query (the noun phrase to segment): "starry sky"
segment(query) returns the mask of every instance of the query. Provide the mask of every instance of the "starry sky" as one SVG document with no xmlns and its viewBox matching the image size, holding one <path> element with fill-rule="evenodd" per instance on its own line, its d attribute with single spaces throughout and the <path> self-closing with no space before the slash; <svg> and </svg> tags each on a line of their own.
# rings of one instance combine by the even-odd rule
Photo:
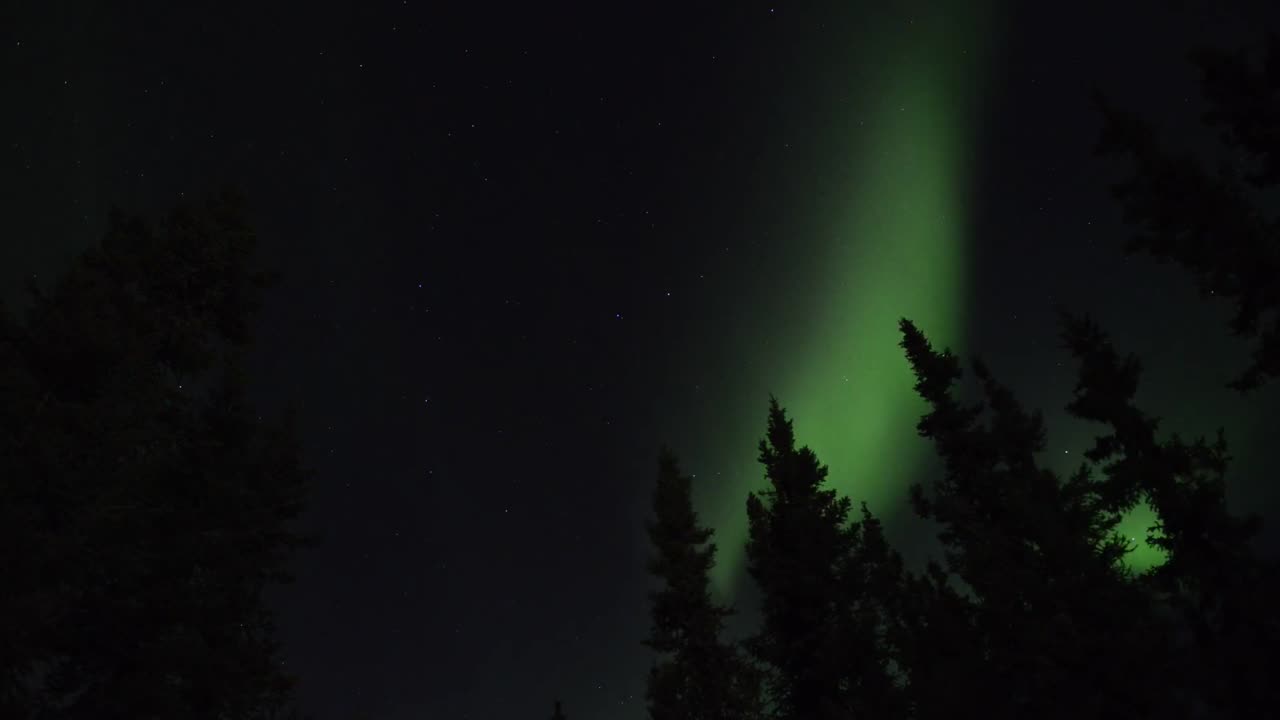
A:
<svg viewBox="0 0 1280 720">
<path fill-rule="evenodd" d="M 1073 378 L 1055 339 L 1054 303 L 1092 312 L 1150 367 L 1141 400 L 1172 429 L 1199 434 L 1225 424 L 1237 458 L 1232 503 L 1263 512 L 1280 506 L 1280 490 L 1252 479 L 1280 470 L 1266 455 L 1266 428 L 1280 425 L 1280 392 L 1271 387 L 1246 403 L 1220 386 L 1246 357 L 1221 324 L 1227 308 L 1199 302 L 1186 275 L 1118 252 L 1126 234 L 1106 187 L 1118 168 L 1091 155 L 1099 121 L 1087 98 L 1093 85 L 1157 119 L 1169 139 L 1199 149 L 1197 78 L 1184 53 L 1199 42 L 1239 47 L 1280 24 L 1280 10 L 1263 1 L 1006 2 L 448 3 L 409 0 L 309 3 L 17 2 L 0 7 L 0 209 L 0 293 L 12 300 L 28 274 L 47 277 L 100 236 L 111 205 L 154 216 L 230 182 L 248 194 L 265 262 L 286 274 L 262 317 L 252 371 L 265 414 L 296 407 L 315 492 L 305 522 L 324 542 L 297 559 L 297 584 L 274 593 L 288 667 L 302 678 L 301 702 L 317 718 L 538 718 L 560 697 L 571 718 L 641 719 L 648 656 L 644 526 L 659 443 L 670 443 L 696 478 L 698 507 L 721 541 L 716 592 L 744 608 L 738 625 L 749 626 L 752 595 L 741 568 L 745 493 L 763 482 L 754 460 L 769 393 L 776 393 L 843 493 L 870 504 L 908 559 L 928 554 L 931 534 L 907 513 L 905 488 L 936 470 L 931 449 L 915 436 L 909 369 L 895 346 L 896 319 L 906 314 L 940 344 L 981 356 L 1050 421 L 1050 465 L 1072 467 L 1092 432 L 1061 417 Z"/>
</svg>

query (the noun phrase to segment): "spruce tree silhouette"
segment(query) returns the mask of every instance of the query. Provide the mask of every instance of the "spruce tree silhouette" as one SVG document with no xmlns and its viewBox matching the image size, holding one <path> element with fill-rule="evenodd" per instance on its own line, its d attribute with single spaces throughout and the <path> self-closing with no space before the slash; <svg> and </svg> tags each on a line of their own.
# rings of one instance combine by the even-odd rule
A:
<svg viewBox="0 0 1280 720">
<path fill-rule="evenodd" d="M 1158 669 L 1166 652 L 1168 633 L 1153 614 L 1149 595 L 1130 579 L 1121 561 L 1126 547 L 1114 530 L 1126 502 L 1114 499 L 1085 466 L 1065 481 L 1037 464 L 1036 455 L 1045 449 L 1046 438 L 1041 414 L 1026 412 L 979 360 L 973 364 L 984 402 L 964 405 L 951 394 L 962 373 L 958 359 L 948 351 L 937 352 L 912 322 L 902 320 L 902 344 L 917 379 L 915 389 L 931 408 L 918 424 L 919 434 L 933 441 L 946 468 L 927 493 L 919 483 L 911 488 L 911 501 L 919 516 L 938 522 L 946 559 L 911 581 L 900 631 L 915 718 L 974 715 L 991 718 L 1092 718 L 1149 717 L 1177 709 L 1167 698 Z"/>
<path fill-rule="evenodd" d="M 201 211 L 178 209 L 160 232 L 115 212 L 102 245 L 87 252 L 47 292 L 36 289 L 24 323 L 0 312 L 0 567 L 4 568 L 4 592 L 0 594 L 0 716 L 8 718 L 266 718 L 286 713 L 294 680 L 282 670 L 262 592 L 267 583 L 284 579 L 287 556 L 304 540 L 287 527 L 301 509 L 307 481 L 289 425 L 260 422 L 247 401 L 242 359 L 252 317 L 271 278 L 250 268 L 255 239 L 237 197 L 225 193 Z"/>
<path fill-rule="evenodd" d="M 665 447 L 659 455 L 659 470 L 653 497 L 654 520 L 647 527 L 654 550 L 648 569 L 661 583 L 661 588 L 650 593 L 652 628 L 645 644 L 663 656 L 651 669 L 647 690 L 649 717 L 655 720 L 750 720 L 761 716 L 761 677 L 734 645 L 720 640 L 725 618 L 733 611 L 712 601 L 709 574 L 714 565 L 713 530 L 700 526 L 691 500 L 692 479 L 681 473 L 675 455 Z"/>
<path fill-rule="evenodd" d="M 1087 457 L 1104 468 L 1107 493 L 1117 506 L 1127 507 L 1144 500 L 1155 510 L 1158 520 L 1150 541 L 1167 552 L 1167 561 L 1149 571 L 1142 579 L 1164 610 L 1173 612 L 1185 639 L 1167 655 L 1174 665 L 1165 670 L 1178 680 L 1178 686 L 1195 690 L 1193 701 L 1233 717 L 1263 717 L 1280 712 L 1280 694 L 1273 677 L 1275 667 L 1280 667 L 1280 577 L 1275 560 L 1260 557 L 1252 543 L 1262 525 L 1259 516 L 1234 517 L 1227 509 L 1225 494 L 1228 459 L 1226 441 L 1221 429 L 1212 444 L 1202 437 L 1187 443 L 1175 433 L 1165 440 L 1156 439 L 1158 421 L 1133 406 L 1142 367 L 1132 354 L 1122 358 L 1093 320 L 1063 313 L 1063 341 L 1079 365 L 1079 379 L 1068 411 L 1078 417 L 1107 425 L 1109 432 L 1097 438 Z"/>
<path fill-rule="evenodd" d="M 550 720 L 567 720 L 567 719 L 563 712 L 561 701 L 557 700 L 554 703 L 554 711 Z"/>
<path fill-rule="evenodd" d="M 1258 193 L 1280 186 L 1280 36 L 1269 34 L 1261 61 L 1254 61 L 1247 53 L 1202 49 L 1190 54 L 1202 75 L 1202 90 L 1210 108 L 1202 120 L 1217 133 L 1226 150 L 1217 157 L 1222 169 L 1212 173 L 1194 154 L 1173 152 L 1162 145 L 1153 126 L 1137 114 L 1118 108 L 1099 91 L 1094 94 L 1105 124 L 1097 145 L 1098 154 L 1131 158 L 1133 171 L 1112 189 L 1123 208 L 1126 221 L 1138 229 L 1124 249 L 1129 253 L 1146 253 L 1159 260 L 1173 260 L 1195 276 L 1201 296 L 1233 301 L 1235 313 L 1230 325 L 1233 334 L 1254 341 L 1251 362 L 1229 385 L 1242 392 L 1251 391 L 1280 375 L 1280 235 L 1280 224 L 1273 213 L 1266 212 Z"/>
<path fill-rule="evenodd" d="M 860 519 L 849 524 L 847 531 L 851 539 L 851 552 L 841 560 L 833 601 L 837 604 L 835 636 L 841 642 L 842 654 L 836 657 L 845 669 L 846 709 L 842 717 L 892 720 L 908 717 L 909 699 L 904 690 L 899 659 L 902 653 L 893 629 L 900 614 L 906 577 L 902 559 L 884 537 L 882 524 L 863 501 L 860 505 Z"/>
<path fill-rule="evenodd" d="M 882 640 L 885 601 L 872 593 L 885 585 L 884 572 L 894 573 L 892 563 L 873 564 L 872 552 L 896 560 L 886 545 L 879 545 L 879 526 L 864 508 L 865 524 L 849 522 L 850 500 L 825 487 L 827 471 L 809 447 L 797 447 L 792 424 L 775 398 L 770 399 L 767 434 L 760 442 L 760 459 L 770 486 L 761 493 L 748 496 L 749 536 L 747 546 L 748 570 L 760 589 L 763 625 L 759 634 L 749 640 L 748 647 L 770 670 L 766 689 L 775 714 L 778 718 L 824 720 L 858 716 L 865 710 L 891 717 L 901 706 L 901 692 L 890 671 L 888 654 Z M 866 542 L 871 550 L 862 552 L 861 543 Z"/>
<path fill-rule="evenodd" d="M 1256 516 L 1234 517 L 1224 507 L 1228 451 L 1221 431 L 1215 440 L 1156 439 L 1156 422 L 1131 404 L 1141 370 L 1135 358 L 1121 358 L 1094 322 L 1064 314 L 1064 341 L 1081 366 L 1081 378 L 1071 410 L 1078 416 L 1108 425 L 1111 433 L 1099 439 L 1092 456 L 1106 467 L 1116 494 L 1146 499 L 1160 519 L 1154 541 L 1168 553 L 1168 561 L 1146 577 L 1163 603 L 1181 619 L 1187 640 L 1178 657 L 1187 687 L 1197 687 L 1202 701 L 1232 716 L 1280 716 L 1280 693 L 1263 668 L 1277 667 L 1277 642 L 1280 638 L 1280 574 L 1276 559 L 1260 557 L 1252 543 L 1261 522 Z M 1259 58 L 1246 51 L 1194 50 L 1189 57 L 1201 72 L 1201 89 L 1209 107 L 1202 120 L 1220 139 L 1219 171 L 1213 174 L 1193 154 L 1170 151 L 1160 143 L 1153 125 L 1135 113 L 1119 109 L 1098 92 L 1095 97 L 1104 119 L 1098 153 L 1132 159 L 1132 173 L 1112 189 L 1137 233 L 1125 249 L 1176 262 L 1194 275 L 1202 296 L 1233 301 L 1232 333 L 1253 340 L 1250 363 L 1229 385 L 1242 392 L 1252 391 L 1280 375 L 1280 227 L 1270 197 L 1280 185 L 1280 36 L 1269 33 Z"/>
</svg>

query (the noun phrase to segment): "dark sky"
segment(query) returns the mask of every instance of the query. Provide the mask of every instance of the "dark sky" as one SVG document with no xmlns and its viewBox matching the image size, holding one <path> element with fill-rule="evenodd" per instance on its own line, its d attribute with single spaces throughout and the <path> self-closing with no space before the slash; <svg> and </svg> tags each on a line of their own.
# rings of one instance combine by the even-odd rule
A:
<svg viewBox="0 0 1280 720">
<path fill-rule="evenodd" d="M 1148 400 L 1172 427 L 1200 432 L 1226 422 L 1237 451 L 1236 503 L 1263 510 L 1277 506 L 1278 492 L 1248 480 L 1277 469 L 1261 457 L 1266 428 L 1280 424 L 1280 394 L 1272 388 L 1245 405 L 1219 387 L 1245 357 L 1220 324 L 1223 309 L 1199 303 L 1182 273 L 1118 253 L 1125 233 L 1105 187 L 1116 171 L 1090 154 L 1098 123 L 1086 93 L 1094 83 L 1159 120 L 1173 140 L 1193 144 L 1199 95 L 1184 53 L 1197 43 L 1241 46 L 1280 17 L 1267 3 L 1011 3 L 985 8 L 982 22 L 957 22 L 979 3 L 455 3 L 414 0 L 302 3 L 8 2 L 0 11 L 0 192 L 6 236 L 0 246 L 0 288 L 11 298 L 25 274 L 47 275 L 99 237 L 110 205 L 154 216 L 229 182 L 249 195 L 266 262 L 286 273 L 261 321 L 254 379 L 265 413 L 296 406 L 316 489 L 306 525 L 326 538 L 298 560 L 298 584 L 276 594 L 288 664 L 301 677 L 303 705 L 318 718 L 506 718 L 546 716 L 558 696 L 572 718 L 641 718 L 647 663 L 643 519 L 660 441 L 710 467 L 726 442 L 752 445 L 762 426 L 772 367 L 802 373 L 817 345 L 755 344 L 757 338 L 783 337 L 807 290 L 820 285 L 819 215 L 841 205 L 831 190 L 847 172 L 874 189 L 880 166 L 866 163 L 879 136 L 856 137 L 859 112 L 893 90 L 894 66 L 931 68 L 969 57 L 968 75 L 937 70 L 945 102 L 894 136 L 911 146 L 913 126 L 939 128 L 969 159 L 955 192 L 964 211 L 948 232 L 963 240 L 963 290 L 934 304 L 965 308 L 947 341 L 982 354 L 1029 402 L 1055 414 L 1065 401 L 1070 373 L 1054 345 L 1053 302 L 1094 312 L 1151 366 Z M 940 259 L 921 252 L 889 269 L 859 268 L 853 283 L 891 291 L 884 321 L 896 322 L 895 299 L 931 296 L 924 268 Z M 738 513 L 750 477 L 702 494 L 709 516 Z M 901 521 L 896 536 L 908 545 L 925 536 Z M 908 172 L 895 194 L 929 185 Z M 847 243 L 905 243 L 853 233 Z M 861 337 L 825 321 L 824 333 Z M 1073 448 L 1089 436 L 1065 428 Z"/>
</svg>

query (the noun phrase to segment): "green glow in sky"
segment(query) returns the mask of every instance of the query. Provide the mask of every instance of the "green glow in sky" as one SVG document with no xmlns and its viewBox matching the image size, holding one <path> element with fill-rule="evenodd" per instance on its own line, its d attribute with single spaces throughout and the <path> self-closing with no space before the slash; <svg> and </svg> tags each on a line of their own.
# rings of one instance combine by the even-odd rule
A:
<svg viewBox="0 0 1280 720">
<path fill-rule="evenodd" d="M 1126 558 L 1128 567 L 1136 571 L 1143 571 L 1163 562 L 1167 556 L 1163 551 L 1147 544 L 1146 539 L 1156 519 L 1154 511 L 1146 505 L 1142 504 L 1126 515 L 1116 530 L 1128 539 L 1134 548 Z"/>
<path fill-rule="evenodd" d="M 978 133 L 984 80 L 992 70 L 986 58 L 998 13 L 979 2 L 932 3 L 929 13 L 849 17 L 850 38 L 834 53 L 818 50 L 796 72 L 823 73 L 816 89 L 787 97 L 796 133 L 814 138 L 817 151 L 779 170 L 779 187 L 795 188 L 796 194 L 778 202 L 775 227 L 785 233 L 785 254 L 760 277 L 728 282 L 722 289 L 734 298 L 731 312 L 725 312 L 721 356 L 701 358 L 712 368 L 700 377 L 698 408 L 674 424 L 686 423 L 684 459 L 695 476 L 695 499 L 703 520 L 715 528 L 719 551 L 713 580 L 720 595 L 731 596 L 745 577 L 746 493 L 763 487 L 757 444 L 764 431 L 768 396 L 775 393 L 794 421 L 798 439 L 813 448 L 830 470 L 831 485 L 856 503 L 863 501 L 886 521 L 886 531 L 910 559 L 931 547 L 932 534 L 910 518 L 906 489 L 936 466 L 934 447 L 917 436 L 915 426 L 926 406 L 913 392 L 912 375 L 898 344 L 897 319 L 909 316 L 935 343 L 966 355 L 970 195 L 980 158 Z M 1144 547 L 1132 555 L 1134 568 L 1150 567 L 1159 557 L 1142 543 L 1153 517 L 1144 507 L 1128 517 L 1120 530 Z M 1074 458 L 1048 459 L 1055 469 L 1069 474 Z M 1070 447 L 1086 449 L 1089 436 L 1072 436 Z"/>
<path fill-rule="evenodd" d="M 1079 454 L 1091 447 L 1095 436 L 1107 430 L 1101 426 L 1083 423 L 1079 421 L 1060 418 L 1059 423 L 1048 428 L 1049 441 L 1057 447 L 1068 447 L 1074 449 L 1061 455 L 1053 454 L 1041 463 L 1065 479 L 1077 470 L 1082 459 Z M 1140 504 L 1125 515 L 1115 530 L 1127 540 L 1133 548 L 1125 559 L 1127 567 L 1136 572 L 1145 571 L 1163 562 L 1166 558 L 1164 551 L 1147 544 L 1146 539 L 1157 518 L 1154 511 L 1144 503 Z M 1094 467 L 1095 477 L 1101 478 L 1103 469 Z"/>
<path fill-rule="evenodd" d="M 831 138 L 830 147 L 848 149 L 849 155 L 831 156 L 819 171 L 817 222 L 808 225 L 818 237 L 788 239 L 806 252 L 808 266 L 795 283 L 765 301 L 779 304 L 772 323 L 763 323 L 744 341 L 771 353 L 786 347 L 786 355 L 757 363 L 771 368 L 770 376 L 744 378 L 752 409 L 742 439 L 728 435 L 743 431 L 741 422 L 724 427 L 715 455 L 734 454 L 716 465 L 732 478 L 701 507 L 718 531 L 717 586 L 726 591 L 742 573 L 746 524 L 743 507 L 746 492 L 762 483 L 755 445 L 763 431 L 768 392 L 775 393 L 796 423 L 797 436 L 829 465 L 833 487 L 887 517 L 905 502 L 906 489 L 933 450 L 915 435 L 915 424 L 924 408 L 913 392 L 910 370 L 898 346 L 897 320 L 905 315 L 920 323 L 939 344 L 960 345 L 965 320 L 967 196 L 972 171 L 973 98 L 979 87 L 978 44 L 985 40 L 975 26 L 972 3 L 957 12 L 874 19 L 888 26 L 877 33 L 863 26 L 847 73 L 832 73 L 829 93 L 853 98 L 829 116 L 810 122 Z M 868 47 L 868 38 L 878 38 L 879 48 Z"/>
</svg>

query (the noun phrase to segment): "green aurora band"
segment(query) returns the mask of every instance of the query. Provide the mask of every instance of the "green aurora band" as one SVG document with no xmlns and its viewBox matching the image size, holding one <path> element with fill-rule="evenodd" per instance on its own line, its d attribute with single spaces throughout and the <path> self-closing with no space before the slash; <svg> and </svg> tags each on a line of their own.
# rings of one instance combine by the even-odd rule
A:
<svg viewBox="0 0 1280 720">
<path fill-rule="evenodd" d="M 730 594 L 744 574 L 745 494 L 763 483 L 755 458 L 769 392 L 775 393 L 796 423 L 797 434 L 829 467 L 832 486 L 883 516 L 902 514 L 908 486 L 932 456 L 931 448 L 915 435 L 915 424 L 925 406 L 913 393 L 911 373 L 898 346 L 897 319 L 910 316 L 939 343 L 956 347 L 963 338 L 968 273 L 966 235 L 977 90 L 981 73 L 982 20 L 973 13 L 980 4 L 954 4 L 953 11 L 902 17 L 850 21 L 860 38 L 885 37 L 883 48 L 862 43 L 844 67 L 827 69 L 830 94 L 853 99 L 818 121 L 813 132 L 848 152 L 833 153 L 817 171 L 821 183 L 814 238 L 788 238 L 799 246 L 812 242 L 797 278 L 775 298 L 774 320 L 744 331 L 744 345 L 788 350 L 758 365 L 769 368 L 766 376 L 744 377 L 738 389 L 750 388 L 747 421 L 722 426 L 714 464 L 734 480 L 699 503 L 716 531 L 719 551 L 715 582 L 719 591 Z M 898 32 L 873 32 L 877 24 L 911 25 Z"/>
<path fill-rule="evenodd" d="M 885 518 L 887 531 L 910 561 L 923 550 L 924 525 L 909 513 L 906 489 L 936 463 L 932 447 L 916 435 L 915 424 L 926 407 L 914 393 L 911 373 L 898 345 L 897 319 L 909 316 L 938 344 L 963 353 L 969 276 L 967 235 L 981 96 L 995 13 L 981 2 L 955 2 L 909 19 L 902 17 L 850 21 L 860 38 L 882 38 L 878 43 L 863 43 L 845 67 L 829 68 L 832 95 L 854 99 L 817 123 L 817 131 L 853 154 L 833 153 L 819 169 L 818 221 L 786 217 L 781 226 L 808 227 L 817 237 L 788 239 L 805 259 L 757 307 L 743 313 L 750 324 L 736 329 L 734 357 L 749 358 L 748 365 L 721 373 L 731 391 L 691 437 L 690 469 L 710 482 L 696 482 L 698 507 L 715 532 L 718 552 L 714 581 L 718 594 L 732 596 L 745 578 L 746 493 L 764 485 L 756 457 L 769 393 L 775 393 L 796 424 L 797 437 L 829 465 L 831 486 Z M 1140 541 L 1151 521 L 1150 512 L 1138 512 L 1127 520 L 1122 531 Z M 908 32 L 873 32 L 876 23 L 911 23 Z M 1148 566 L 1155 558 L 1140 550 L 1133 565 Z"/>
</svg>

